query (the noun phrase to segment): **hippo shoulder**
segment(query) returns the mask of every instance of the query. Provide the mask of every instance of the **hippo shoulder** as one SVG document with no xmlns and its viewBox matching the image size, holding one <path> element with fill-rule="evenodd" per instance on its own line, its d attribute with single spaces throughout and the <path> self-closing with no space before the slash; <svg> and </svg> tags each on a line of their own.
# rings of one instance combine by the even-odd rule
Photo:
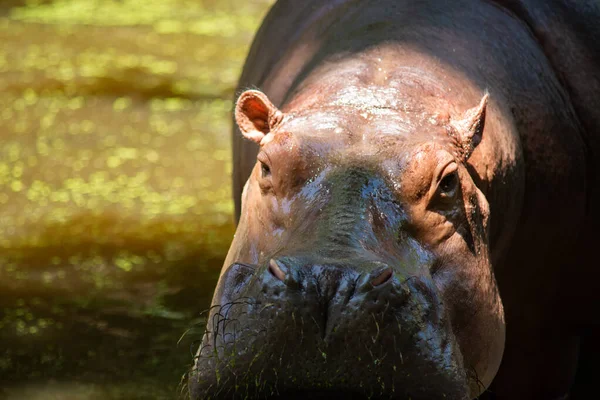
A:
<svg viewBox="0 0 600 400">
<path fill-rule="evenodd" d="M 594 159 L 600 157 L 600 137 L 597 133 L 597 128 L 600 124 L 600 95 L 600 76 L 597 72 L 600 67 L 600 23 L 600 2 L 592 0 L 571 1 L 565 0 L 494 0 L 497 4 L 509 10 L 528 26 L 537 40 L 568 94 L 584 130 L 584 138 Z M 600 171 L 600 167 L 596 167 L 596 176 Z"/>
</svg>

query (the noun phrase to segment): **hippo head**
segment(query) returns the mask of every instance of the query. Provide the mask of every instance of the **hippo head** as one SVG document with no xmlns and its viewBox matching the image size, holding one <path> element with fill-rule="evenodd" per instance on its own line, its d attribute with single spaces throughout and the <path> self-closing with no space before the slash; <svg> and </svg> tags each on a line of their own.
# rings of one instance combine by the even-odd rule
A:
<svg viewBox="0 0 600 400">
<path fill-rule="evenodd" d="M 283 111 L 276 108 L 262 92 L 251 90 L 240 95 L 234 114 L 242 135 L 260 145 L 255 167 L 243 191 L 241 219 L 216 289 L 206 331 L 189 382 L 192 398 L 318 398 L 336 392 L 350 398 L 465 399 L 476 397 L 489 385 L 499 366 L 504 346 L 504 316 L 488 252 L 488 202 L 471 177 L 468 159 L 483 136 L 488 95 L 468 110 L 430 112 L 415 102 L 403 101 L 402 106 L 361 108 L 352 104 L 360 94 L 334 96 L 326 103 L 298 106 L 289 103 Z"/>
</svg>

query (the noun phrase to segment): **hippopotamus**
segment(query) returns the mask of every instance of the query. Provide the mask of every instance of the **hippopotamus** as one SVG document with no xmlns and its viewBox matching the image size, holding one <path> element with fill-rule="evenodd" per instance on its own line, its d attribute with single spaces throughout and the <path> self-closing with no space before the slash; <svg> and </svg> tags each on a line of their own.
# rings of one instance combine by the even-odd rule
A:
<svg viewBox="0 0 600 400">
<path fill-rule="evenodd" d="M 576 395 L 597 362 L 600 280 L 597 255 L 600 212 L 600 3 L 590 0 L 420 0 L 278 0 L 270 10 L 254 40 L 241 77 L 234 111 L 233 186 L 238 226 L 218 281 L 206 327 L 188 381 L 191 398 L 294 398 L 495 399 L 564 399 Z"/>
</svg>

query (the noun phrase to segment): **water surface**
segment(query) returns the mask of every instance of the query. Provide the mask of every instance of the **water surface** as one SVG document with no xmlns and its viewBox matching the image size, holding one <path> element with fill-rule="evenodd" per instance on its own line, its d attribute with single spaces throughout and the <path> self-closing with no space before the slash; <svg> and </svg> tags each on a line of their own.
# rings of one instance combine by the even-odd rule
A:
<svg viewBox="0 0 600 400">
<path fill-rule="evenodd" d="M 191 362 L 190 345 L 199 338 L 202 324 L 201 311 L 208 306 L 216 278 L 233 233 L 230 175 L 230 111 L 236 83 L 251 38 L 272 1 L 190 0 L 8 0 L 0 5 L 0 226 L 0 399 L 132 399 L 175 398 L 179 381 Z"/>
</svg>

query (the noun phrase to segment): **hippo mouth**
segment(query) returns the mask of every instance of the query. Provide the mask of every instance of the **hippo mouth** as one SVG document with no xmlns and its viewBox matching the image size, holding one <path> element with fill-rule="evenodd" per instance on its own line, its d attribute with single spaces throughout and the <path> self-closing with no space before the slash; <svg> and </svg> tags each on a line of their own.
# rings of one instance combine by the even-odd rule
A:
<svg viewBox="0 0 600 400">
<path fill-rule="evenodd" d="M 236 263 L 227 272 L 218 298 L 224 300 L 221 306 L 213 307 L 189 382 L 191 398 L 330 398 L 332 394 L 344 394 L 345 398 L 450 399 L 467 399 L 469 392 L 468 379 L 455 338 L 431 279 L 414 277 L 404 280 L 396 276 L 377 280 L 383 273 L 361 274 L 335 268 L 337 286 L 327 291 L 312 272 L 283 281 L 267 267 L 256 269 Z M 319 276 L 326 276 L 327 267 L 322 267 Z"/>
<path fill-rule="evenodd" d="M 381 396 L 377 397 L 370 397 L 363 392 L 357 391 L 352 392 L 341 390 L 332 389 L 328 390 L 295 390 L 284 392 L 278 395 L 267 397 L 270 400 L 304 400 L 308 399 L 315 400 L 321 400 L 336 398 L 341 398 L 349 400 L 363 400 L 381 398 Z"/>
</svg>

